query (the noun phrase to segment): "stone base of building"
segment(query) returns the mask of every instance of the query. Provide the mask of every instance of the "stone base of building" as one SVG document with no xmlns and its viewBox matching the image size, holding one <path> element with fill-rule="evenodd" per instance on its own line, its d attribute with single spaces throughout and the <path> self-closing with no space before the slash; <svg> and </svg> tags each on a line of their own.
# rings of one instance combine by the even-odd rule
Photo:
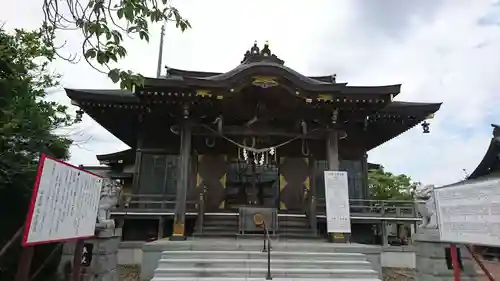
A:
<svg viewBox="0 0 500 281">
<path fill-rule="evenodd" d="M 442 243 L 439 238 L 439 234 L 438 229 L 429 229 L 421 228 L 418 229 L 414 239 L 415 243 L 416 261 L 416 281 L 454 281 L 453 269 L 449 268 L 446 259 L 446 248 L 450 247 L 449 243 Z M 461 281 L 473 281 L 480 276 L 474 265 L 474 261 L 466 248 L 462 245 L 457 245 L 457 252 L 460 248 L 461 262 L 463 268 L 461 271 Z"/>
<path fill-rule="evenodd" d="M 118 249 L 121 241 L 122 229 L 118 228 L 114 230 L 105 230 L 100 232 L 95 238 L 85 240 L 85 244 L 93 244 L 91 265 L 82 268 L 82 277 L 81 281 L 118 281 L 117 258 Z M 64 243 L 61 260 L 58 271 L 61 276 L 70 276 L 73 267 L 73 259 L 76 243 L 76 241 Z"/>
<path fill-rule="evenodd" d="M 162 252 L 175 251 L 179 251 L 186 252 L 187 256 L 197 254 L 195 253 L 188 254 L 189 251 L 199 252 L 216 251 L 243 251 L 260 253 L 263 247 L 263 240 L 260 238 L 231 239 L 233 238 L 189 238 L 185 241 L 175 242 L 165 239 L 143 244 L 142 249 L 141 280 L 151 280 L 158 265 L 158 262 L 162 255 Z M 329 243 L 324 241 L 316 240 L 288 239 L 272 239 L 271 244 L 272 248 L 271 255 L 273 257 L 273 253 L 302 252 L 315 253 L 321 255 L 321 253 L 356 253 L 363 254 L 370 263 L 373 270 L 378 274 L 380 279 L 382 275 L 381 264 L 381 254 L 382 248 L 378 246 L 349 243 Z"/>
</svg>

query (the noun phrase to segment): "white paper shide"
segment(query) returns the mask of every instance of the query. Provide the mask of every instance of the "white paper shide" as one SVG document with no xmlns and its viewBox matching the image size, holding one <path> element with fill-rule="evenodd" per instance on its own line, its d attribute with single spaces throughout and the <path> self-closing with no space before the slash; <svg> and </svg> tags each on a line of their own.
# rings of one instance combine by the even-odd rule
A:
<svg viewBox="0 0 500 281">
<path fill-rule="evenodd" d="M 489 179 L 491 180 L 465 182 L 452 186 L 434 189 L 435 197 L 438 214 L 438 225 L 441 241 L 448 242 L 471 244 L 495 246 L 500 246 L 500 179 Z"/>
<path fill-rule="evenodd" d="M 93 236 L 95 232 L 96 219 L 102 183 L 102 178 L 55 160 L 43 157 L 43 167 L 40 175 L 38 190 L 33 196 L 37 196 L 34 202 L 34 207 L 30 223 L 28 220 L 29 228 L 24 243 L 29 244 L 66 240 L 75 238 Z"/>
<path fill-rule="evenodd" d="M 326 205 L 327 231 L 330 233 L 351 233 L 350 210 L 347 172 L 339 171 L 324 171 L 325 187 L 325 199 Z"/>
</svg>

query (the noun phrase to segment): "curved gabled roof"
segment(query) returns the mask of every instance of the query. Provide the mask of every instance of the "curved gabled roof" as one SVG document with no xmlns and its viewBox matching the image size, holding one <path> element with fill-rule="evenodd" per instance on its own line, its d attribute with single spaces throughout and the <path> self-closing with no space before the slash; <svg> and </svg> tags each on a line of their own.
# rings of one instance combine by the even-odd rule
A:
<svg viewBox="0 0 500 281">
<path fill-rule="evenodd" d="M 480 177 L 485 176 L 495 171 L 500 170 L 500 126 L 498 125 L 492 124 L 493 130 L 493 137 L 487 150 L 483 158 L 479 164 L 476 168 L 470 175 L 467 179 L 476 179 Z"/>
<path fill-rule="evenodd" d="M 229 89 L 238 85 L 243 80 L 248 77 L 257 76 L 274 76 L 286 79 L 296 86 L 306 91 L 321 93 L 326 93 L 333 92 L 341 94 L 385 94 L 395 96 L 400 93 L 401 84 L 378 86 L 347 86 L 347 83 L 329 83 L 320 81 L 303 75 L 287 67 L 265 62 L 241 65 L 231 71 L 213 76 L 200 78 L 190 77 L 185 77 L 145 78 L 144 87 L 175 87 L 179 88 L 192 87 Z"/>
<path fill-rule="evenodd" d="M 175 76 L 179 77 L 200 78 L 208 78 L 225 74 L 221 72 L 215 72 L 193 71 L 174 68 L 167 68 L 167 77 L 165 78 L 171 77 L 175 77 Z M 308 78 L 313 80 L 315 82 L 333 84 L 342 84 L 346 85 L 348 83 L 336 83 L 336 74 L 331 75 L 321 76 L 305 76 Z M 287 69 L 291 69 L 287 67 Z"/>
<path fill-rule="evenodd" d="M 226 73 L 194 71 L 190 71 L 172 68 L 167 68 L 167 76 L 160 78 L 146 78 L 144 87 L 175 87 L 182 88 L 188 86 L 210 88 L 223 88 L 228 89 L 233 87 L 249 77 L 260 76 L 270 76 L 286 80 L 295 86 L 305 91 L 321 93 L 329 93 L 333 92 L 345 94 L 355 94 L 363 92 L 363 94 L 383 94 L 395 96 L 400 92 L 400 85 L 395 85 L 368 87 L 353 87 L 347 86 L 347 83 L 336 83 L 336 75 L 318 76 L 306 76 L 284 65 L 284 61 L 280 59 L 272 53 L 267 42 L 261 51 L 257 46 L 255 42 L 252 48 L 246 52 L 241 64 Z"/>
</svg>

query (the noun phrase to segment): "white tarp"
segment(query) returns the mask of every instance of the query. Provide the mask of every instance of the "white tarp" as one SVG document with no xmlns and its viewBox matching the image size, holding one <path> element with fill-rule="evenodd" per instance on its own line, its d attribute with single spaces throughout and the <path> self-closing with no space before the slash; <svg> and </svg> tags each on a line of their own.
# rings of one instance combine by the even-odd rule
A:
<svg viewBox="0 0 500 281">
<path fill-rule="evenodd" d="M 492 179 L 481 181 L 466 181 L 457 185 L 434 189 L 434 196 L 435 196 L 440 239 L 445 242 L 451 242 L 469 244 L 500 246 L 500 179 Z"/>
<path fill-rule="evenodd" d="M 23 242 L 23 245 L 39 244 L 94 236 L 96 220 L 103 178 L 82 170 L 68 164 L 43 155 L 40 160 L 39 169 L 32 197 L 32 202 L 28 214 Z"/>
<path fill-rule="evenodd" d="M 325 187 L 326 216 L 327 220 L 327 233 L 351 233 L 350 211 L 347 172 L 341 171 L 324 171 Z"/>
</svg>

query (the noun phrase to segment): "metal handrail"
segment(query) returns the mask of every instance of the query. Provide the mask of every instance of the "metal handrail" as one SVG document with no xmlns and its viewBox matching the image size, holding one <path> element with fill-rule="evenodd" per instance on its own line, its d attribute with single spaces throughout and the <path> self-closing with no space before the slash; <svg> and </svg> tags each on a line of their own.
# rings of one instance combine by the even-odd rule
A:
<svg viewBox="0 0 500 281">
<path fill-rule="evenodd" d="M 268 228 L 266 223 L 265 218 L 262 214 L 255 214 L 253 218 L 255 225 L 259 227 L 263 227 L 264 232 L 263 247 L 262 252 L 267 252 L 267 267 L 266 280 L 272 280 L 271 271 L 271 242 Z M 266 241 L 267 243 L 267 250 L 266 247 Z"/>
</svg>

